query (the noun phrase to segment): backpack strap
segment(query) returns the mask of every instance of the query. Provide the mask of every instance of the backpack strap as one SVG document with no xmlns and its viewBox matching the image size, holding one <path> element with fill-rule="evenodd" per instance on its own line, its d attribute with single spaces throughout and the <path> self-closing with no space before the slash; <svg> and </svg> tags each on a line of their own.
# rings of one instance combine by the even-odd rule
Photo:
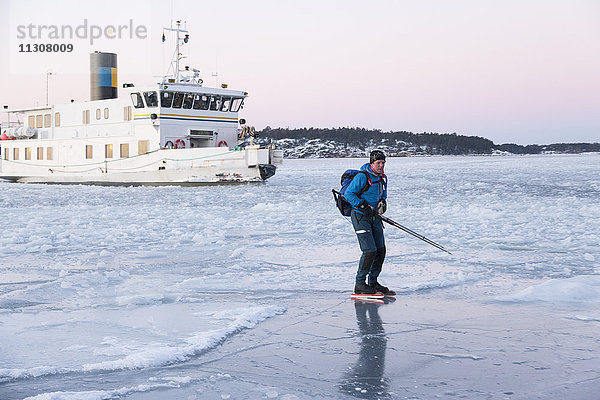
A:
<svg viewBox="0 0 600 400">
<path fill-rule="evenodd" d="M 380 180 L 382 183 L 383 189 L 386 190 L 387 188 L 387 176 L 384 174 L 383 173 Z"/>
<path fill-rule="evenodd" d="M 363 193 L 367 190 L 372 186 L 372 182 L 368 172 L 366 171 L 360 171 L 360 173 L 363 173 L 366 177 L 367 181 L 365 185 L 357 194 L 358 197 L 361 197 Z"/>
</svg>

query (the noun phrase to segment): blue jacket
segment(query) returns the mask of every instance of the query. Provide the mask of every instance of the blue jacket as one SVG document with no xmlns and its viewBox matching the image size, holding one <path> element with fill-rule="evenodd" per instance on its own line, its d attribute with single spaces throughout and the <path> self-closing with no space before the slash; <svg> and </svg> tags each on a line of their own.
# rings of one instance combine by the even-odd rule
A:
<svg viewBox="0 0 600 400">
<path fill-rule="evenodd" d="M 367 179 L 364 173 L 358 173 L 354 178 L 346 190 L 344 196 L 357 212 L 362 213 L 356 209 L 363 200 L 375 208 L 377 208 L 377 204 L 380 199 L 387 199 L 387 177 L 385 176 L 376 175 L 372 170 L 369 163 L 365 163 L 360 169 L 368 172 L 373 186 L 369 187 L 359 198 L 358 194 L 363 187 L 367 184 Z"/>
</svg>

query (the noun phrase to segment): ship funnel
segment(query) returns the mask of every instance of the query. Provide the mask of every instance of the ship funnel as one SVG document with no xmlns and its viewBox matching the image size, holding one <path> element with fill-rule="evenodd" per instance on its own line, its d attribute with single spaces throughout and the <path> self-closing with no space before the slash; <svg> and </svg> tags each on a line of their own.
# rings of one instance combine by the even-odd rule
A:
<svg viewBox="0 0 600 400">
<path fill-rule="evenodd" d="M 118 85 L 117 78 L 117 55 L 113 53 L 106 53 L 97 51 L 90 54 L 90 100 L 95 100 L 110 99 L 117 98 L 117 89 Z"/>
</svg>

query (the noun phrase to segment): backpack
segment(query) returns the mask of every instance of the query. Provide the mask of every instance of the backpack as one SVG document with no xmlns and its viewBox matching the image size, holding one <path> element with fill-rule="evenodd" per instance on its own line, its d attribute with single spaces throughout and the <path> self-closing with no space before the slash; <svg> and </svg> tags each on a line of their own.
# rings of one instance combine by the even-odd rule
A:
<svg viewBox="0 0 600 400">
<path fill-rule="evenodd" d="M 354 178 L 357 174 L 362 173 L 367 177 L 367 182 L 365 186 L 357 193 L 359 197 L 373 184 L 367 171 L 349 169 L 345 171 L 342 175 L 340 180 L 341 186 L 340 191 L 337 191 L 333 188 L 332 191 L 336 205 L 342 215 L 347 216 L 351 216 L 352 206 L 344 197 L 344 194 L 350 184 Z"/>
</svg>

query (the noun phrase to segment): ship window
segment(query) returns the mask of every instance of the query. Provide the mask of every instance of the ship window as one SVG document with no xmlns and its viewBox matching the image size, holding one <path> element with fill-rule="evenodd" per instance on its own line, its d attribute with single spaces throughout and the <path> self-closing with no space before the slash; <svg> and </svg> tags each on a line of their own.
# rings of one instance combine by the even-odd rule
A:
<svg viewBox="0 0 600 400">
<path fill-rule="evenodd" d="M 120 144 L 120 157 L 123 158 L 128 158 L 129 156 L 129 144 Z"/>
<path fill-rule="evenodd" d="M 7 148 L 4 148 L 4 160 L 8 160 L 9 159 L 8 157 L 8 153 L 9 153 Z"/>
<path fill-rule="evenodd" d="M 51 114 L 45 114 L 44 117 L 44 128 L 48 128 L 51 127 Z"/>
<path fill-rule="evenodd" d="M 223 97 L 222 100 L 222 105 L 220 110 L 224 112 L 226 112 L 230 111 L 231 98 L 229 97 Z"/>
<path fill-rule="evenodd" d="M 95 111 L 96 116 L 96 120 L 100 120 L 101 116 L 101 111 L 100 109 L 96 109 L 96 113 Z"/>
<path fill-rule="evenodd" d="M 30 147 L 26 147 L 25 150 L 25 160 L 31 160 L 31 149 Z"/>
<path fill-rule="evenodd" d="M 143 108 L 144 106 L 142 99 L 142 97 L 139 92 L 138 94 L 137 92 L 131 94 L 131 98 L 133 102 L 133 106 L 136 108 Z"/>
<path fill-rule="evenodd" d="M 90 110 L 84 110 L 82 115 L 83 117 L 83 124 L 89 124 L 90 122 Z"/>
<path fill-rule="evenodd" d="M 28 126 L 32 128 L 35 128 L 35 115 L 29 115 L 28 118 Z"/>
<path fill-rule="evenodd" d="M 36 115 L 36 128 L 42 128 L 43 126 L 43 115 L 39 114 L 41 115 Z"/>
<path fill-rule="evenodd" d="M 158 100 L 157 95 L 155 91 L 152 91 L 148 92 L 144 92 L 144 96 L 146 103 L 147 107 L 157 107 L 158 105 Z"/>
<path fill-rule="evenodd" d="M 174 98 L 172 107 L 175 108 L 181 108 L 183 101 L 184 94 L 182 93 L 177 92 L 174 94 Z"/>
<path fill-rule="evenodd" d="M 113 158 L 113 145 L 111 144 L 106 144 L 105 147 L 105 158 Z"/>
<path fill-rule="evenodd" d="M 55 127 L 59 127 L 61 125 L 61 121 L 60 114 L 61 113 L 57 112 L 55 114 Z"/>
<path fill-rule="evenodd" d="M 130 121 L 132 118 L 132 110 L 131 106 L 125 106 L 124 109 L 124 120 L 126 121 Z"/>
<path fill-rule="evenodd" d="M 197 94 L 195 94 L 194 97 L 193 109 L 197 110 L 200 109 L 200 104 L 201 96 Z"/>
<path fill-rule="evenodd" d="M 210 99 L 210 97 L 206 95 L 195 95 L 194 103 L 193 108 L 198 110 L 208 110 Z"/>
<path fill-rule="evenodd" d="M 14 148 L 13 151 L 13 160 L 19 160 L 19 148 Z"/>
<path fill-rule="evenodd" d="M 161 92 L 161 107 L 171 107 L 171 105 L 173 101 L 173 92 Z"/>
<path fill-rule="evenodd" d="M 37 160 L 43 160 L 43 147 L 38 147 L 37 150 Z"/>
<path fill-rule="evenodd" d="M 217 111 L 220 109 L 221 105 L 221 97 L 219 96 L 211 96 L 210 110 Z"/>
<path fill-rule="evenodd" d="M 92 159 L 93 157 L 93 145 L 86 145 L 85 150 L 86 148 L 86 159 Z"/>
<path fill-rule="evenodd" d="M 138 153 L 139 155 L 143 154 L 148 153 L 149 141 L 147 140 L 139 140 L 138 143 Z"/>
<path fill-rule="evenodd" d="M 233 98 L 230 109 L 230 111 L 234 112 L 238 112 L 243 102 L 243 98 Z"/>
<path fill-rule="evenodd" d="M 186 93 L 184 98 L 183 107 L 185 109 L 191 109 L 192 107 L 194 95 L 190 93 Z"/>
<path fill-rule="evenodd" d="M 48 147 L 47 150 L 47 160 L 53 160 L 53 149 L 52 147 Z"/>
<path fill-rule="evenodd" d="M 106 108 L 104 110 L 104 119 L 108 119 L 109 117 L 109 110 L 110 109 Z"/>
</svg>

